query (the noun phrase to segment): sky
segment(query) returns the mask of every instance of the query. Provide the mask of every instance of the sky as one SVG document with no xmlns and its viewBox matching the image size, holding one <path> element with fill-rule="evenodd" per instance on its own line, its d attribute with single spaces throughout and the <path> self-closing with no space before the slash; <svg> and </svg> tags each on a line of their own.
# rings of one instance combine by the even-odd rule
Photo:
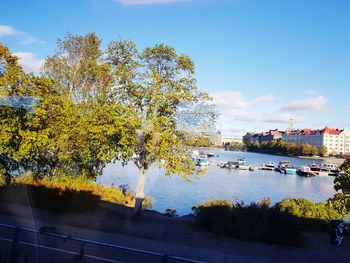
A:
<svg viewBox="0 0 350 263">
<path fill-rule="evenodd" d="M 174 46 L 179 53 L 185 53 L 192 58 L 196 66 L 197 85 L 200 89 L 209 93 L 221 114 L 216 127 L 221 129 L 224 136 L 240 136 L 247 132 L 257 132 L 276 128 L 286 130 L 289 120 L 293 118 L 294 128 L 309 128 L 320 129 L 326 126 L 344 129 L 350 128 L 350 1 L 346 0 L 73 0 L 1 0 L 0 33 L 0 42 L 9 47 L 19 58 L 25 70 L 38 73 L 45 58 L 54 53 L 57 38 L 64 38 L 68 32 L 81 35 L 94 31 L 102 40 L 103 48 L 112 40 L 127 39 L 134 40 L 140 49 L 160 43 Z"/>
</svg>

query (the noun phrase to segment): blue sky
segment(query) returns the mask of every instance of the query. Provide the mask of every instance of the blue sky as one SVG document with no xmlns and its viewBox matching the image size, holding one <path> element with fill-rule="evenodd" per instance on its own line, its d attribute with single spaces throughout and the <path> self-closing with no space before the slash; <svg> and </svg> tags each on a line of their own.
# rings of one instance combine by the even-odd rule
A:
<svg viewBox="0 0 350 263">
<path fill-rule="evenodd" d="M 294 119 L 296 128 L 321 128 L 326 125 L 338 128 L 350 128 L 350 0 L 328 0 L 73 0 L 48 1 L 42 0 L 1 0 L 0 41 L 6 45 L 20 57 L 25 69 L 37 71 L 46 56 L 52 54 L 58 37 L 64 37 L 68 31 L 73 34 L 83 34 L 93 31 L 103 40 L 103 47 L 110 41 L 125 38 L 134 40 L 140 48 L 160 43 L 172 45 L 181 53 L 186 53 L 195 61 L 199 88 L 211 94 L 221 113 L 218 126 L 222 126 L 224 135 L 240 135 L 248 131 L 258 131 L 273 128 L 285 129 L 290 118 Z"/>
</svg>

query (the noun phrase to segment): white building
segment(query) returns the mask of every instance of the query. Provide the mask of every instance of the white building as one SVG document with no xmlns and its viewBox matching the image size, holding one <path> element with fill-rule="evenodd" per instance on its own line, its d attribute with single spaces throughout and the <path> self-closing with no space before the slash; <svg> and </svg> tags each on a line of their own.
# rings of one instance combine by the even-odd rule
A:
<svg viewBox="0 0 350 263">
<path fill-rule="evenodd" d="M 350 129 L 346 130 L 334 129 L 327 127 L 323 128 L 325 129 L 319 130 L 313 130 L 309 129 L 297 130 L 286 131 L 282 138 L 283 141 L 296 143 L 299 147 L 302 144 L 309 144 L 314 146 L 319 149 L 323 146 L 327 146 L 327 154 L 341 154 L 350 155 Z"/>
</svg>

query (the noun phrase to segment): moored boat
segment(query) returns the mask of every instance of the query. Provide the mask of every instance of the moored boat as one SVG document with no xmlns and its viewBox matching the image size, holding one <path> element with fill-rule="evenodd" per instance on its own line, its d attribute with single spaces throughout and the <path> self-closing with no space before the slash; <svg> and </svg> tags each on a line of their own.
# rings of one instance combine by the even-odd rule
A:
<svg viewBox="0 0 350 263">
<path fill-rule="evenodd" d="M 302 166 L 297 170 L 297 174 L 305 177 L 311 177 L 316 175 L 311 169 L 309 166 Z"/>
<path fill-rule="evenodd" d="M 245 164 L 245 159 L 246 158 L 241 157 L 237 158 L 237 161 L 238 165 L 243 164 Z"/>
<path fill-rule="evenodd" d="M 207 155 L 209 157 L 215 157 L 215 153 L 213 152 L 208 152 Z"/>
<path fill-rule="evenodd" d="M 208 159 L 206 155 L 199 155 L 197 160 L 197 164 L 200 166 L 208 166 L 209 164 L 209 163 Z"/>
<path fill-rule="evenodd" d="M 336 164 L 328 163 L 322 163 L 320 167 L 321 169 L 321 171 L 325 171 L 329 172 L 334 171 L 332 172 L 337 171 L 337 166 Z"/>
<path fill-rule="evenodd" d="M 311 170 L 312 171 L 320 172 L 319 171 L 321 170 L 320 166 L 315 163 L 311 164 L 310 163 L 309 167 Z"/>
<path fill-rule="evenodd" d="M 292 164 L 289 161 L 285 160 L 280 162 L 279 163 L 278 168 L 281 173 L 289 174 L 293 174 L 296 173 L 296 168 L 294 168 Z"/>
<path fill-rule="evenodd" d="M 242 170 L 251 170 L 251 165 L 245 163 L 243 164 L 239 164 L 237 167 L 237 169 Z"/>
</svg>

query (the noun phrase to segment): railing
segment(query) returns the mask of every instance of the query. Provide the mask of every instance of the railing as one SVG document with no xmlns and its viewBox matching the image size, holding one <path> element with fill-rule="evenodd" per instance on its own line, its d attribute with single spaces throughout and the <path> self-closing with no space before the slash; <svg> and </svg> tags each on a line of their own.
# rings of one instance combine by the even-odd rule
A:
<svg viewBox="0 0 350 263">
<path fill-rule="evenodd" d="M 0 224 L 0 263 L 23 263 L 21 262 L 29 263 L 33 262 L 37 263 L 41 262 L 45 263 L 68 262 L 97 263 L 97 262 L 120 263 L 124 262 L 147 263 L 159 262 L 162 263 L 175 263 L 179 262 L 190 263 L 201 263 L 199 261 L 152 252 L 144 250 L 109 244 L 70 236 L 60 233 L 56 233 L 54 228 L 43 227 L 39 231 L 26 228 L 3 224 Z"/>
</svg>

